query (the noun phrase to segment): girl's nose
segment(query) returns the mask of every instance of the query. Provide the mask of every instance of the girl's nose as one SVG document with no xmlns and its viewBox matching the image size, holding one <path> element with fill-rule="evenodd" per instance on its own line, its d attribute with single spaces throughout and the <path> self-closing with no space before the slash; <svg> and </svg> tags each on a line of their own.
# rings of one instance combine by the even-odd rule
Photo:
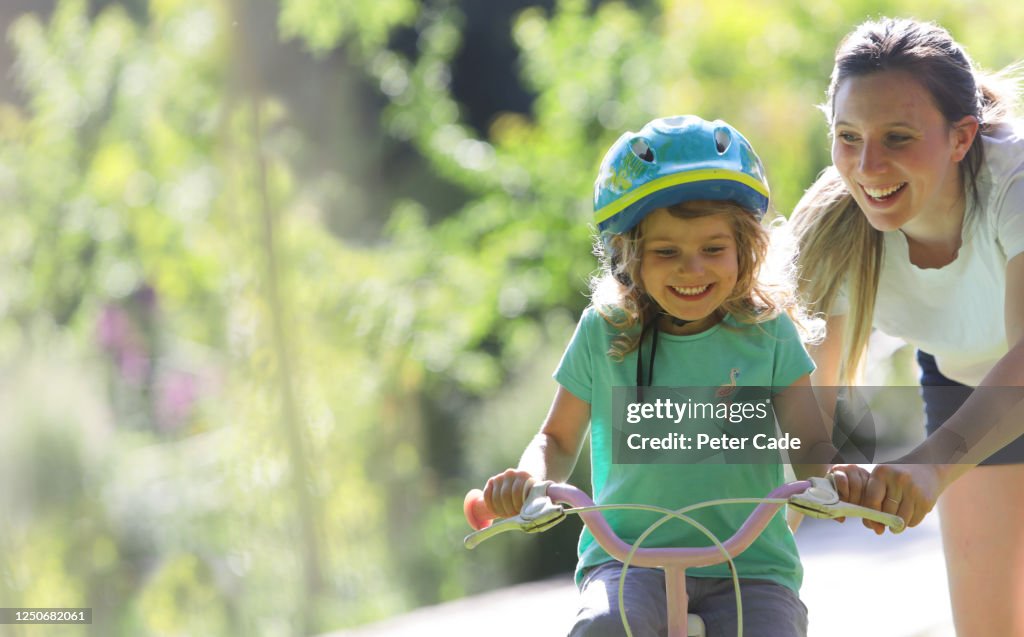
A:
<svg viewBox="0 0 1024 637">
<path fill-rule="evenodd" d="M 682 271 L 688 274 L 699 274 L 703 273 L 703 259 L 698 255 L 687 255 L 680 259 L 678 268 Z"/>
</svg>

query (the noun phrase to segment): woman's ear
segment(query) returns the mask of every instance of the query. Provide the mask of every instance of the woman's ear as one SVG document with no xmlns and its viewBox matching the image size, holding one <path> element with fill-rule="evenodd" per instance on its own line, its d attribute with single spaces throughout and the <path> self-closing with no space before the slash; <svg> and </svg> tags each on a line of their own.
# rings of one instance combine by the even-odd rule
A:
<svg viewBox="0 0 1024 637">
<path fill-rule="evenodd" d="M 979 121 L 974 115 L 967 115 L 962 118 L 953 124 L 951 132 L 953 147 L 953 160 L 959 162 L 965 157 L 976 137 L 979 130 Z"/>
</svg>

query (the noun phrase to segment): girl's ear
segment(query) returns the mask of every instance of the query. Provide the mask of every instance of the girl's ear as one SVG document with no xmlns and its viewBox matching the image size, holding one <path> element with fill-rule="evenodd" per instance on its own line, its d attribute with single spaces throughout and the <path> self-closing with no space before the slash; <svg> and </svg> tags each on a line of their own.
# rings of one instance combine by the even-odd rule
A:
<svg viewBox="0 0 1024 637">
<path fill-rule="evenodd" d="M 635 288 L 643 293 L 642 286 L 639 281 L 634 281 L 627 269 L 619 267 L 618 264 L 613 264 L 613 273 L 616 280 L 620 283 L 628 288 Z"/>
<path fill-rule="evenodd" d="M 953 152 L 952 156 L 953 160 L 959 162 L 965 157 L 979 131 L 979 121 L 974 115 L 967 115 L 962 118 L 953 124 L 951 131 L 953 146 Z"/>
<path fill-rule="evenodd" d="M 623 260 L 628 257 L 635 258 L 637 248 L 640 242 L 633 233 L 626 235 L 616 235 L 609 244 L 610 256 L 609 263 L 612 274 L 617 281 L 628 288 L 635 287 L 642 292 L 640 281 L 634 281 L 627 267 L 623 264 Z"/>
</svg>

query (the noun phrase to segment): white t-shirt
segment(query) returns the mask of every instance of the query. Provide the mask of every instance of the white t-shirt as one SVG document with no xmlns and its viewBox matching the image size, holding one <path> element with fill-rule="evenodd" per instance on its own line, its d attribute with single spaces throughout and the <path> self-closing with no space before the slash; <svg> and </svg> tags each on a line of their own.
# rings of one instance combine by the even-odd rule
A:
<svg viewBox="0 0 1024 637">
<path fill-rule="evenodd" d="M 982 137 L 984 162 L 978 176 L 978 194 L 967 206 L 962 232 L 962 245 L 955 261 L 939 269 L 921 269 L 910 262 L 907 238 L 899 231 L 884 232 L 884 252 L 874 319 L 875 327 L 935 356 L 939 370 L 947 377 L 974 387 L 1008 350 L 1004 312 L 1007 261 L 1024 251 L 1024 122 L 1017 122 Z"/>
</svg>

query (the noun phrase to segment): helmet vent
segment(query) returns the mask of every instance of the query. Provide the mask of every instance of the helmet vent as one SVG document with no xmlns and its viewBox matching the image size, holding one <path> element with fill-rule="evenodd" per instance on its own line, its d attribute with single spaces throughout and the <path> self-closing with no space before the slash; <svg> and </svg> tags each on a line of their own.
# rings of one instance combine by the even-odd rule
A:
<svg viewBox="0 0 1024 637">
<path fill-rule="evenodd" d="M 641 138 L 637 138 L 631 144 L 632 153 L 645 162 L 650 163 L 654 163 L 654 153 L 647 141 Z"/>
<path fill-rule="evenodd" d="M 717 150 L 719 154 L 724 154 L 730 146 L 732 140 L 728 130 L 721 128 L 716 128 L 714 135 Z"/>
</svg>

